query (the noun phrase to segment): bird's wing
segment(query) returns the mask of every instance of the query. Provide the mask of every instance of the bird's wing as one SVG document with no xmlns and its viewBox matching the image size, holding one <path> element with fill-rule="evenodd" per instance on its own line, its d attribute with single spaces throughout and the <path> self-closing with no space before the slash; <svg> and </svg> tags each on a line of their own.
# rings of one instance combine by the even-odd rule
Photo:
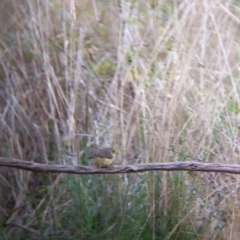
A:
<svg viewBox="0 0 240 240">
<path fill-rule="evenodd" d="M 104 149 L 99 149 L 97 150 L 91 154 L 90 155 L 88 158 L 89 159 L 96 158 L 94 157 L 104 158 L 108 158 L 112 159 L 113 158 L 113 154 L 111 150 L 112 149 L 106 148 L 102 148 Z"/>
<path fill-rule="evenodd" d="M 102 158 L 111 158 L 109 159 L 113 158 L 113 153 L 112 155 L 111 149 L 107 148 L 103 148 L 105 149 L 100 149 L 96 152 L 96 156 Z"/>
</svg>

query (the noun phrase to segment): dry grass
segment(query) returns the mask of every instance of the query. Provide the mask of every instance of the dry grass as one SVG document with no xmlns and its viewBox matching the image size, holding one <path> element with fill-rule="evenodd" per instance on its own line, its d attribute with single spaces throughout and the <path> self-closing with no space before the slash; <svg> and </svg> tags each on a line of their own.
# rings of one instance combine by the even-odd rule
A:
<svg viewBox="0 0 240 240">
<path fill-rule="evenodd" d="M 164 162 L 182 160 L 195 160 L 209 162 L 238 163 L 239 155 L 239 72 L 239 31 L 240 21 L 237 17 L 240 10 L 238 1 L 134 1 L 124 2 L 110 1 L 106 3 L 99 1 L 48 1 L 13 0 L 1 2 L 0 77 L 0 102 L 1 106 L 0 129 L 1 155 L 15 157 L 43 163 L 78 164 L 86 164 L 85 155 L 87 146 L 118 144 L 121 150 L 117 161 L 123 164 L 139 162 Z M 145 192 L 141 203 L 136 201 L 138 192 L 119 207 L 123 213 L 127 206 L 138 207 L 145 203 L 148 208 L 144 226 L 150 223 L 151 239 L 159 239 L 159 213 L 172 219 L 171 213 L 180 216 L 171 223 L 161 239 L 179 239 L 180 229 L 195 232 L 194 239 L 229 239 L 237 239 L 240 230 L 237 223 L 240 215 L 239 209 L 239 177 L 220 174 L 181 174 L 165 173 L 161 175 L 153 173 L 141 175 L 126 175 L 114 177 L 114 185 L 118 190 L 119 201 L 124 201 L 123 192 L 128 196 L 136 186 Z M 52 205 L 61 209 L 72 204 L 70 191 L 66 186 L 67 176 L 48 176 L 5 168 L 0 170 L 1 183 L 0 187 L 1 223 L 16 221 L 26 225 L 46 229 L 45 223 L 53 226 L 55 235 L 61 226 L 57 224 L 61 216 L 57 210 L 52 216 Z M 112 190 L 111 179 L 103 178 L 109 196 Z M 144 231 L 137 229 L 133 239 L 143 239 Z M 98 184 L 95 180 L 86 178 L 88 182 Z M 13 230 L 9 230 L 8 234 L 15 234 Z M 123 225 L 117 229 L 122 230 Z"/>
</svg>

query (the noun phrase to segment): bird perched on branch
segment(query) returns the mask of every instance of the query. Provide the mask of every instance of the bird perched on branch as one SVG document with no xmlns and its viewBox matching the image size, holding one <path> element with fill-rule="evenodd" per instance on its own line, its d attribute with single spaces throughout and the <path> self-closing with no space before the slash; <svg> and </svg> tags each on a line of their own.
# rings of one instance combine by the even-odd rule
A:
<svg viewBox="0 0 240 240">
<path fill-rule="evenodd" d="M 108 147 L 106 148 L 102 148 L 95 151 L 87 158 L 90 159 L 94 159 L 97 166 L 100 167 L 106 167 L 110 165 L 114 161 L 114 157 L 117 152 L 117 150 L 113 147 Z"/>
</svg>

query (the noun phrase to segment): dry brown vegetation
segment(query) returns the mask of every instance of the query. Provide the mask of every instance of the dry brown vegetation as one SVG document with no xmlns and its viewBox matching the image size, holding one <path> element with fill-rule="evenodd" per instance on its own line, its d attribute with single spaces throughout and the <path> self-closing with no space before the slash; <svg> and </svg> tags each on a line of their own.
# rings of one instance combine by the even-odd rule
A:
<svg viewBox="0 0 240 240">
<path fill-rule="evenodd" d="M 122 164 L 180 161 L 190 160 L 214 163 L 239 164 L 240 76 L 239 72 L 240 4 L 236 1 L 197 0 L 169 1 L 162 0 L 140 1 L 65 1 L 9 0 L 0 2 L 0 104 L 1 108 L 0 123 L 0 156 L 23 159 L 39 163 L 87 165 L 86 156 L 88 147 L 96 145 L 102 146 L 116 144 L 121 148 L 116 162 Z M 61 236 L 65 239 L 101 239 L 238 239 L 240 228 L 238 224 L 240 216 L 239 176 L 215 173 L 145 173 L 138 175 L 101 176 L 74 178 L 64 175 L 47 175 L 0 167 L 0 227 L 1 239 L 34 239 L 34 235 L 42 234 L 42 239 Z M 77 216 L 78 208 L 81 213 L 79 219 L 86 215 L 85 209 L 89 209 L 89 221 L 79 223 L 71 216 Z M 108 205 L 115 206 L 116 213 L 109 211 Z M 125 224 L 131 225 L 131 232 Z M 39 231 L 32 234 L 30 229 Z M 90 212 L 95 214 L 92 220 Z"/>
</svg>

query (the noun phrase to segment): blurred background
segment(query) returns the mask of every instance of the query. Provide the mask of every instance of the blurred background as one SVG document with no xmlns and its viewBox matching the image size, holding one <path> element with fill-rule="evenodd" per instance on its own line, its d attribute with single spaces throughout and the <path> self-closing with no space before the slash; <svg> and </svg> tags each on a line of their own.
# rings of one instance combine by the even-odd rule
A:
<svg viewBox="0 0 240 240">
<path fill-rule="evenodd" d="M 152 162 L 194 161 L 217 163 L 239 163 L 240 79 L 240 17 L 240 1 L 176 0 L 82 1 L 51 0 L 47 1 L 29 0 L 0 0 L 0 156 L 16 158 L 44 164 L 90 165 L 86 157 L 90 147 L 117 145 L 120 151 L 115 164 L 132 164 Z M 219 173 L 187 172 L 149 172 L 133 174 L 101 175 L 78 175 L 35 173 L 12 168 L 0 167 L 0 239 L 127 239 L 238 239 L 240 232 L 240 205 L 239 176 Z"/>
</svg>

